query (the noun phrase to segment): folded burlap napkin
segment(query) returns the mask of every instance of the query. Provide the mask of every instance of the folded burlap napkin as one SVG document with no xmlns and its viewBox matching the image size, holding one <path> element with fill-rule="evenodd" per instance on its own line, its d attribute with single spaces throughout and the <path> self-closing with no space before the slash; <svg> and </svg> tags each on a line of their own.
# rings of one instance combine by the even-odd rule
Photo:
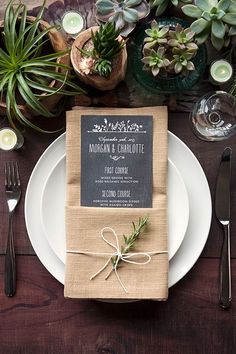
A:
<svg viewBox="0 0 236 354">
<path fill-rule="evenodd" d="M 149 107 L 133 109 L 83 108 L 67 112 L 66 142 L 67 186 L 66 211 L 66 241 L 67 249 L 65 283 L 64 292 L 65 297 L 89 299 L 143 299 L 166 300 L 168 296 L 167 208 L 167 107 Z M 81 206 L 81 116 L 94 116 L 92 115 L 113 116 L 117 115 L 132 116 L 151 116 L 153 120 L 153 145 L 152 168 L 153 172 L 152 195 L 152 208 L 110 208 Z M 132 259 L 136 262 L 132 263 L 120 261 L 116 271 L 112 271 L 109 277 L 105 279 L 106 275 L 113 267 L 109 261 L 105 270 L 99 272 L 114 251 L 113 247 L 104 241 L 100 233 L 112 244 L 116 243 L 114 233 L 117 234 L 120 244 L 123 244 L 123 235 L 129 236 L 132 231 L 132 222 L 137 224 L 139 219 L 148 215 L 148 224 L 144 231 L 136 242 L 132 252 L 139 253 L 147 253 L 150 257 L 150 262 L 138 265 L 148 258 L 138 254 Z M 91 174 L 93 174 L 93 166 L 91 166 Z M 91 279 L 98 271 L 98 275 Z"/>
</svg>

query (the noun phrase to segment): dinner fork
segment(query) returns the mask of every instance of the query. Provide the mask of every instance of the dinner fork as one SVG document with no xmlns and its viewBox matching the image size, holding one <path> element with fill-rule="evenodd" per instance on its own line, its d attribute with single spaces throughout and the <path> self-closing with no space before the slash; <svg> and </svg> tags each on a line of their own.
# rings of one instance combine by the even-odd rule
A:
<svg viewBox="0 0 236 354">
<path fill-rule="evenodd" d="M 8 235 L 6 252 L 5 259 L 5 294 L 10 297 L 14 295 L 16 290 L 16 275 L 15 252 L 14 248 L 13 225 L 13 215 L 16 207 L 20 199 L 21 195 L 21 190 L 19 173 L 18 166 L 16 162 L 7 162 L 4 169 L 5 175 L 5 189 L 7 200 L 8 207 L 9 211 L 9 218 Z"/>
</svg>

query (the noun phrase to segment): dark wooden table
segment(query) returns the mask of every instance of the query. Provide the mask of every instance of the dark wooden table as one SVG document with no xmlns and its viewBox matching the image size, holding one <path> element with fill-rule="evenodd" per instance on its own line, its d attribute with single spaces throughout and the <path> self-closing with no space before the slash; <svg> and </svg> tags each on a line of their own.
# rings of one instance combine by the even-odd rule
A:
<svg viewBox="0 0 236 354">
<path fill-rule="evenodd" d="M 198 140 L 192 133 L 188 119 L 188 113 L 169 113 L 169 130 L 182 139 L 194 153 L 199 160 L 207 176 L 213 199 L 217 172 L 223 148 L 230 145 L 233 149 L 232 218 L 232 307 L 228 310 L 222 310 L 218 305 L 219 260 L 223 237 L 223 232 L 213 213 L 212 224 L 207 243 L 198 261 L 183 279 L 170 289 L 168 301 L 163 303 L 145 301 L 129 304 L 111 304 L 92 301 L 84 301 L 68 300 L 63 297 L 63 286 L 53 278 L 40 262 L 32 249 L 26 230 L 24 218 L 24 197 L 29 177 L 36 162 L 44 150 L 57 137 L 53 135 L 41 135 L 30 130 L 25 132 L 25 144 L 21 150 L 7 153 L 0 151 L 0 299 L 0 354 L 61 354 L 65 353 L 88 354 L 157 354 L 193 354 L 234 354 L 236 349 L 236 217 L 236 189 L 233 184 L 236 179 L 236 136 L 224 142 L 209 143 Z M 17 269 L 17 294 L 12 298 L 7 298 L 4 293 L 4 255 L 6 246 L 8 209 L 5 201 L 3 167 L 4 162 L 10 159 L 19 161 L 23 192 L 21 202 L 17 209 L 14 222 Z M 75 103 L 91 104 L 109 102 L 113 98 L 111 105 L 122 105 L 116 97 L 115 92 L 101 97 L 90 97 L 76 98 Z M 4 119 L 0 117 L 0 127 L 5 125 Z M 127 99 L 131 103 L 130 93 Z M 2 11 L 6 1 L 1 6 Z M 31 1 L 30 5 L 38 2 Z"/>
</svg>

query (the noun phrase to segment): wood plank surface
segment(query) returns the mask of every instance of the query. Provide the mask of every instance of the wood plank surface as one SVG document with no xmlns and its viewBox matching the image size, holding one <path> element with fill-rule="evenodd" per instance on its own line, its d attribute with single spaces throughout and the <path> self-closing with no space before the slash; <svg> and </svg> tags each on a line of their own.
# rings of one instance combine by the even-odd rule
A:
<svg viewBox="0 0 236 354">
<path fill-rule="evenodd" d="M 209 183 L 213 202 L 217 171 L 224 146 L 232 146 L 233 152 L 232 199 L 231 203 L 232 213 L 231 239 L 232 257 L 232 306 L 227 312 L 218 307 L 219 260 L 223 237 L 223 232 L 213 213 L 212 224 L 207 243 L 200 258 L 184 278 L 170 289 L 168 301 L 164 303 L 145 301 L 128 304 L 112 304 L 93 301 L 81 301 L 65 299 L 63 295 L 63 285 L 53 278 L 40 262 L 32 249 L 27 233 L 24 218 L 24 199 L 28 181 L 34 166 L 45 149 L 59 134 L 42 135 L 26 129 L 24 147 L 20 150 L 7 153 L 0 150 L 0 354 L 173 354 L 235 354 L 236 348 L 236 238 L 236 190 L 234 186 L 236 166 L 236 140 L 235 136 L 226 141 L 214 143 L 204 142 L 195 137 L 191 130 L 188 113 L 175 113 L 179 111 L 188 112 L 196 100 L 204 91 L 199 89 L 177 97 L 171 96 L 167 99 L 146 92 L 135 82 L 130 83 L 129 78 L 115 90 L 107 93 L 90 90 L 88 95 L 78 96 L 68 100 L 66 107 L 70 109 L 73 105 L 125 107 L 155 105 L 163 102 L 169 106 L 169 130 L 178 136 L 195 154 L 204 170 Z M 4 293 L 4 257 L 6 245 L 8 212 L 5 200 L 3 166 L 7 160 L 17 160 L 19 164 L 22 184 L 22 200 L 16 212 L 14 223 L 15 235 L 15 245 L 17 256 L 17 294 L 12 298 L 7 298 Z M 93 8 L 94 0 L 65 0 L 65 8 L 76 5 L 86 13 L 88 24 L 94 20 L 89 9 Z M 61 117 L 46 123 L 48 128 L 65 125 L 65 113 Z M 42 1 L 34 0 L 24 0 L 30 9 L 40 5 Z M 0 5 L 0 18 L 2 18 L 8 0 L 1 0 Z M 0 128 L 6 125 L 6 119 L 0 117 Z M 56 0 L 47 0 L 48 7 Z M 208 83 L 204 82 L 204 89 L 209 89 Z M 37 121 L 44 124 L 44 118 Z"/>
<path fill-rule="evenodd" d="M 63 286 L 53 279 L 36 258 L 32 256 L 17 256 L 18 272 L 17 295 L 13 298 L 8 298 L 3 295 L 3 257 L 0 258 L 0 352 L 6 354 L 32 353 L 53 354 L 73 353 L 78 354 L 155 354 L 159 353 L 176 354 L 235 354 L 236 327 L 235 302 L 230 311 L 224 311 L 218 307 L 218 259 L 201 259 L 182 281 L 170 290 L 168 302 L 164 303 L 146 301 L 129 304 L 111 304 L 94 301 L 82 301 L 63 299 Z M 233 292 L 236 292 L 236 260 L 232 262 L 233 277 Z"/>
</svg>

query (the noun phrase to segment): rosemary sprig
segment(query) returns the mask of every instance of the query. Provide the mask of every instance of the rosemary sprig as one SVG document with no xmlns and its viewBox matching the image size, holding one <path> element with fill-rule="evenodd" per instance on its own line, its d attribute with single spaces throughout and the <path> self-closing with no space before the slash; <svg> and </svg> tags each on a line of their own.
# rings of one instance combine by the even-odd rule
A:
<svg viewBox="0 0 236 354">
<path fill-rule="evenodd" d="M 138 224 L 137 227 L 133 221 L 132 223 L 133 227 L 133 231 L 130 236 L 127 236 L 123 235 L 124 243 L 125 244 L 121 246 L 121 253 L 123 254 L 127 254 L 133 248 L 136 241 L 139 237 L 142 232 L 146 226 L 148 222 L 148 218 L 147 216 L 143 218 L 139 218 Z M 112 265 L 113 267 L 117 266 L 120 261 L 120 259 L 118 259 L 118 256 L 111 258 Z"/>
</svg>

